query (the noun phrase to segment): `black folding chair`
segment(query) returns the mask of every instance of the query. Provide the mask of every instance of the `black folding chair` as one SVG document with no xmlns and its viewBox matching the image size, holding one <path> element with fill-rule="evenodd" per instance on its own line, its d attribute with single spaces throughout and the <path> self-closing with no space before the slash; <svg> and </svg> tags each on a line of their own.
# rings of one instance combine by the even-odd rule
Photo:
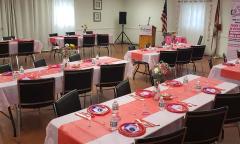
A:
<svg viewBox="0 0 240 144">
<path fill-rule="evenodd" d="M 47 66 L 47 64 L 45 60 L 46 59 L 40 59 L 36 61 L 34 61 L 34 66 L 35 68 L 40 67 L 41 67 Z"/>
<path fill-rule="evenodd" d="M 191 61 L 193 64 L 193 69 L 195 73 L 196 71 L 196 66 L 195 62 L 198 61 L 202 60 L 203 58 L 206 45 L 193 45 L 192 47 L 191 45 L 192 51 Z M 202 67 L 202 73 L 203 71 L 203 66 L 201 63 Z"/>
<path fill-rule="evenodd" d="M 187 72 L 188 72 L 188 68 L 187 65 L 190 63 L 191 59 L 192 52 L 192 48 L 188 48 L 184 49 L 177 49 L 177 54 L 178 52 L 177 57 L 177 62 L 176 60 L 177 67 L 178 65 L 181 69 L 182 71 L 183 69 L 182 70 L 184 64 L 185 65 L 186 65 Z"/>
<path fill-rule="evenodd" d="M 20 124 L 21 122 L 21 110 L 24 109 L 31 109 L 40 108 L 52 105 L 54 103 L 55 99 L 55 79 L 53 78 L 46 78 L 48 79 L 29 80 L 18 80 L 18 89 L 19 101 L 18 108 L 20 112 Z"/>
<path fill-rule="evenodd" d="M 15 39 L 15 36 L 5 36 L 4 35 L 3 40 L 11 40 Z"/>
<path fill-rule="evenodd" d="M 116 87 L 116 97 L 118 97 L 129 94 L 130 92 L 131 94 L 131 90 L 129 80 L 127 80 L 129 79 L 125 80 L 119 83 Z"/>
<path fill-rule="evenodd" d="M 13 71 L 12 70 L 12 66 L 9 64 L 3 64 L 5 65 L 0 65 L 0 73 L 9 72 Z"/>
<path fill-rule="evenodd" d="M 85 48 L 87 48 L 91 50 L 90 53 L 91 57 L 90 55 L 91 58 L 93 56 L 95 52 L 94 53 L 95 39 L 95 35 L 83 35 L 83 56 L 86 57 Z"/>
<path fill-rule="evenodd" d="M 240 138 L 240 128 L 238 123 L 240 122 L 240 111 L 239 107 L 240 101 L 240 93 L 235 93 L 233 94 L 217 94 L 215 98 L 214 107 L 214 108 L 218 108 L 221 107 L 226 106 L 228 107 L 228 111 L 226 119 L 224 123 L 227 126 L 234 126 L 238 128 L 238 133 Z M 224 138 L 224 129 L 222 132 L 222 138 Z M 230 125 L 230 124 L 234 124 L 235 125 Z"/>
<path fill-rule="evenodd" d="M 99 48 L 99 56 L 100 54 L 100 49 L 102 48 L 106 48 L 108 53 L 108 57 L 110 53 L 109 50 L 109 35 L 107 34 L 97 34 L 97 45 Z"/>
<path fill-rule="evenodd" d="M 77 90 L 73 90 L 69 92 L 64 95 L 54 103 L 54 109 L 56 116 L 60 117 L 61 116 L 71 113 L 76 111 L 81 110 L 81 105 L 78 92 Z"/>
<path fill-rule="evenodd" d="M 0 42 L 0 58 L 3 58 L 3 63 L 5 63 L 5 58 L 8 58 L 10 63 L 11 63 L 11 58 L 9 52 L 9 42 L 8 41 L 6 42 Z"/>
<path fill-rule="evenodd" d="M 76 33 L 74 32 L 66 32 L 66 35 L 76 35 Z"/>
<path fill-rule="evenodd" d="M 222 107 L 220 108 L 214 109 L 206 111 L 199 111 L 191 112 L 187 112 L 186 115 L 185 127 L 187 127 L 186 135 L 184 141 L 184 143 L 188 144 L 193 143 L 200 144 L 204 144 L 208 143 L 208 144 L 212 143 L 217 142 L 220 140 L 221 132 L 227 113 L 228 108 L 226 107 Z"/>
<path fill-rule="evenodd" d="M 123 64 L 117 64 L 105 65 L 101 65 L 100 68 L 100 83 L 95 86 L 98 88 L 99 88 L 101 97 L 103 94 L 103 88 L 109 89 L 113 89 L 114 93 L 114 98 L 116 97 L 115 88 L 122 80 L 123 82 L 124 77 L 125 67 L 125 63 L 121 63 Z M 99 95 L 98 97 L 98 102 L 99 100 Z M 98 94 L 98 90 L 97 88 L 97 92 Z"/>
<path fill-rule="evenodd" d="M 159 57 L 159 62 L 163 61 L 164 62 L 168 64 L 171 69 L 174 69 L 174 75 L 176 78 L 176 67 L 175 69 L 177 58 L 177 51 L 161 51 Z"/>
<path fill-rule="evenodd" d="M 201 45 L 203 37 L 204 36 L 200 35 L 197 45 Z"/>
<path fill-rule="evenodd" d="M 81 60 L 81 58 L 80 54 L 73 54 L 75 55 L 71 55 L 69 58 L 69 60 L 70 62 L 77 61 Z"/>
<path fill-rule="evenodd" d="M 186 131 L 186 127 L 182 128 L 174 132 L 164 135 L 157 136 L 153 137 L 149 137 L 145 138 L 135 139 L 135 144 L 183 144 L 184 139 Z"/>
<path fill-rule="evenodd" d="M 69 71 L 71 70 L 64 71 L 64 94 L 69 92 L 75 89 L 77 90 L 80 95 L 81 93 L 81 97 L 84 97 L 84 108 L 85 106 L 86 100 L 86 96 L 90 96 L 90 102 L 92 105 L 92 101 L 91 92 L 90 95 L 88 95 L 86 94 L 92 91 L 92 89 L 93 73 L 93 69 L 86 69 L 84 70 L 79 70 Z"/>
<path fill-rule="evenodd" d="M 31 56 L 33 62 L 35 59 L 35 58 L 33 54 L 34 54 L 34 40 L 29 40 L 31 41 L 18 41 L 18 55 L 17 53 L 16 58 L 18 69 L 19 67 L 19 63 L 18 56 Z M 25 57 L 25 62 L 27 62 L 27 60 Z"/>
</svg>

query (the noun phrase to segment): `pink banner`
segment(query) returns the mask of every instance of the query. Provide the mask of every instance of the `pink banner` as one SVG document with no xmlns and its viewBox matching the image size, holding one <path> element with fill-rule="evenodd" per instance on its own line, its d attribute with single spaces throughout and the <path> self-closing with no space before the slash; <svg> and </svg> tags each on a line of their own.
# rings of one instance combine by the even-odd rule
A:
<svg viewBox="0 0 240 144">
<path fill-rule="evenodd" d="M 232 8 L 230 12 L 231 16 L 231 21 L 228 36 L 228 41 L 227 58 L 228 60 L 232 60 L 237 58 L 237 50 L 240 50 L 240 1 L 238 0 L 232 0 Z"/>
</svg>

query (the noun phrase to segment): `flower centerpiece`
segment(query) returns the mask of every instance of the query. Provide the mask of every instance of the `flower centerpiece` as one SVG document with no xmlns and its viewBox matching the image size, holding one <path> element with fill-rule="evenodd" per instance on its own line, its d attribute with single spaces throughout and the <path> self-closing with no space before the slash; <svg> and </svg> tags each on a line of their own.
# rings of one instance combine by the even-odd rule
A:
<svg viewBox="0 0 240 144">
<path fill-rule="evenodd" d="M 87 28 L 88 28 L 86 24 L 85 24 L 81 26 L 83 29 L 83 34 L 85 34 L 87 30 Z"/>
<path fill-rule="evenodd" d="M 168 73 L 169 75 L 170 69 L 170 68 L 168 64 L 164 62 L 161 61 L 161 62 L 155 65 L 151 72 L 154 83 L 155 87 L 156 86 L 160 83 L 164 81 L 164 75 L 165 77 Z"/>
</svg>

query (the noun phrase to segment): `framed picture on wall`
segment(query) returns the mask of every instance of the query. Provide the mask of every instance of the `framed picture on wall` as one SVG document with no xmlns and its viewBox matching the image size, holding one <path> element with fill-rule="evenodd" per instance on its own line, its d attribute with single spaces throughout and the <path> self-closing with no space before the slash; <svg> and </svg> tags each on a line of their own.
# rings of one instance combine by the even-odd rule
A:
<svg viewBox="0 0 240 144">
<path fill-rule="evenodd" d="M 102 0 L 93 0 L 93 9 L 96 10 L 102 10 Z"/>
<path fill-rule="evenodd" d="M 96 22 L 101 22 L 101 12 L 93 12 L 93 21 Z"/>
</svg>

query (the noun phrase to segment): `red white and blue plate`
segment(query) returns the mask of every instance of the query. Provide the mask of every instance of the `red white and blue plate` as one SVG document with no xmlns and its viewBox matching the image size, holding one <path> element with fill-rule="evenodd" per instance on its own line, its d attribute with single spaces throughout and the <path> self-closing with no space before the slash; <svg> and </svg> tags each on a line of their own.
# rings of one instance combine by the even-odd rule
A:
<svg viewBox="0 0 240 144">
<path fill-rule="evenodd" d="M 139 123 L 134 123 L 135 122 L 131 123 L 125 123 L 119 126 L 118 130 L 120 134 L 121 134 L 128 137 L 136 137 L 144 135 L 146 131 L 146 129 L 143 125 Z"/>
<path fill-rule="evenodd" d="M 139 89 L 141 90 L 136 90 L 135 94 L 142 97 L 147 98 L 153 97 L 154 96 L 154 92 L 153 92 L 149 90 L 145 90 Z"/>
<path fill-rule="evenodd" d="M 110 112 L 110 108 L 108 106 L 104 105 L 96 104 L 98 105 L 92 105 L 88 107 L 87 111 L 92 114 L 100 116 L 108 114 Z"/>
<path fill-rule="evenodd" d="M 202 90 L 202 92 L 209 94 L 217 94 L 221 93 L 221 90 L 217 88 L 213 87 L 204 87 Z"/>
<path fill-rule="evenodd" d="M 170 103 L 166 104 L 165 108 L 169 111 L 175 113 L 184 113 L 188 111 L 188 106 L 186 104 L 182 103 Z"/>
</svg>

